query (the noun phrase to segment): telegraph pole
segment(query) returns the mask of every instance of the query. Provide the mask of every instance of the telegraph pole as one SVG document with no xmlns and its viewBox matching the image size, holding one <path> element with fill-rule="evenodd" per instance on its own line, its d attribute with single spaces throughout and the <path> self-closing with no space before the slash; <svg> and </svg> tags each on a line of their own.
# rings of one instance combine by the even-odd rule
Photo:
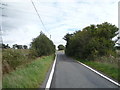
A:
<svg viewBox="0 0 120 90">
<path fill-rule="evenodd" d="M 1 13 L 0 20 L 0 48 L 2 48 L 2 15 L 3 17 L 2 10 L 5 8 L 2 7 L 2 3 L 0 1 L 0 15 Z"/>
<path fill-rule="evenodd" d="M 7 16 L 3 14 L 3 11 L 7 5 L 7 4 L 1 2 L 1 0 L 0 1 L 0 47 L 2 47 L 3 40 L 2 37 L 2 28 L 3 30 L 2 25 L 2 21 L 3 17 L 5 17 Z"/>
<path fill-rule="evenodd" d="M 2 31 L 1 33 L 2 29 L 2 11 L 3 7 L 2 9 L 2 4 L 1 0 L 0 1 L 0 15 L 1 13 L 0 18 L 0 89 L 2 89 Z"/>
</svg>

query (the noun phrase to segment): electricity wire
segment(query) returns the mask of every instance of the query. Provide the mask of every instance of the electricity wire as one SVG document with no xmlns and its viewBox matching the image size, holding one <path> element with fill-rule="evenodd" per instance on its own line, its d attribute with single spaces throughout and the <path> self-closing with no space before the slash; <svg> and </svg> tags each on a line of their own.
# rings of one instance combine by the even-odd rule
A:
<svg viewBox="0 0 120 90">
<path fill-rule="evenodd" d="M 33 6 L 38 16 L 38 17 L 42 24 L 45 31 L 48 33 L 46 28 L 41 18 L 40 14 L 39 14 L 37 9 L 33 1 L 31 0 Z M 50 37 L 51 39 L 51 34 Z"/>
</svg>

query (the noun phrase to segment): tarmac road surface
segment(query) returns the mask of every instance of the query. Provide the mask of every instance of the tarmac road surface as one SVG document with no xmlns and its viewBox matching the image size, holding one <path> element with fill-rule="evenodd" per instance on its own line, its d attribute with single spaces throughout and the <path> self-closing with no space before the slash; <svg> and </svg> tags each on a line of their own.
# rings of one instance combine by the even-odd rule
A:
<svg viewBox="0 0 120 90">
<path fill-rule="evenodd" d="M 92 71 L 88 69 L 82 65 L 76 62 L 76 61 L 71 58 L 67 57 L 64 53 L 65 52 L 57 52 L 57 58 L 55 70 L 52 81 L 51 86 L 51 88 L 118 88 L 118 86 L 114 84 L 102 77 Z"/>
</svg>

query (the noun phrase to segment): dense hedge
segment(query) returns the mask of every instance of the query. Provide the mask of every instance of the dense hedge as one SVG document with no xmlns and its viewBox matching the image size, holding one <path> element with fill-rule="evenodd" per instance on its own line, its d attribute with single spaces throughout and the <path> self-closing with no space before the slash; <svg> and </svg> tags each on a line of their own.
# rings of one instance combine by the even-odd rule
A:
<svg viewBox="0 0 120 90">
<path fill-rule="evenodd" d="M 115 56 L 115 46 L 114 48 L 115 43 L 116 42 L 112 41 L 112 38 L 117 35 L 114 33 L 119 30 L 118 29 L 116 26 L 106 22 L 104 23 L 95 25 L 91 25 L 87 27 L 86 27 L 82 30 L 78 31 L 73 34 L 68 34 L 63 38 L 67 41 L 65 53 L 66 53 L 66 55 L 75 57 L 83 59 L 95 59 L 97 57 L 108 55 L 108 56 L 110 55 Z"/>
</svg>

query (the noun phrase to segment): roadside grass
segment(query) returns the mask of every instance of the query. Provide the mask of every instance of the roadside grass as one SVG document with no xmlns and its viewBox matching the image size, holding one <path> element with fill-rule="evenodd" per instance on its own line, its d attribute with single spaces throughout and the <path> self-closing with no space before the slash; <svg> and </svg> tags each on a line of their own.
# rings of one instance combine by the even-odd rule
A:
<svg viewBox="0 0 120 90">
<path fill-rule="evenodd" d="M 114 64 L 108 63 L 104 62 L 106 63 L 95 61 L 90 61 L 82 60 L 78 60 L 81 62 L 99 71 L 103 73 L 109 77 L 110 77 L 115 80 L 119 82 L 120 82 L 120 76 L 119 78 L 120 74 L 120 66 L 119 68 L 118 64 Z"/>
<path fill-rule="evenodd" d="M 5 74 L 3 77 L 3 86 L 1 87 L 6 88 L 40 88 L 40 86 L 43 82 L 45 78 L 46 74 L 50 67 L 54 59 L 54 55 L 49 55 L 51 56 L 45 56 L 41 58 L 38 58 L 30 63 L 18 68 L 14 71 L 9 73 L 10 74 Z"/>
</svg>

